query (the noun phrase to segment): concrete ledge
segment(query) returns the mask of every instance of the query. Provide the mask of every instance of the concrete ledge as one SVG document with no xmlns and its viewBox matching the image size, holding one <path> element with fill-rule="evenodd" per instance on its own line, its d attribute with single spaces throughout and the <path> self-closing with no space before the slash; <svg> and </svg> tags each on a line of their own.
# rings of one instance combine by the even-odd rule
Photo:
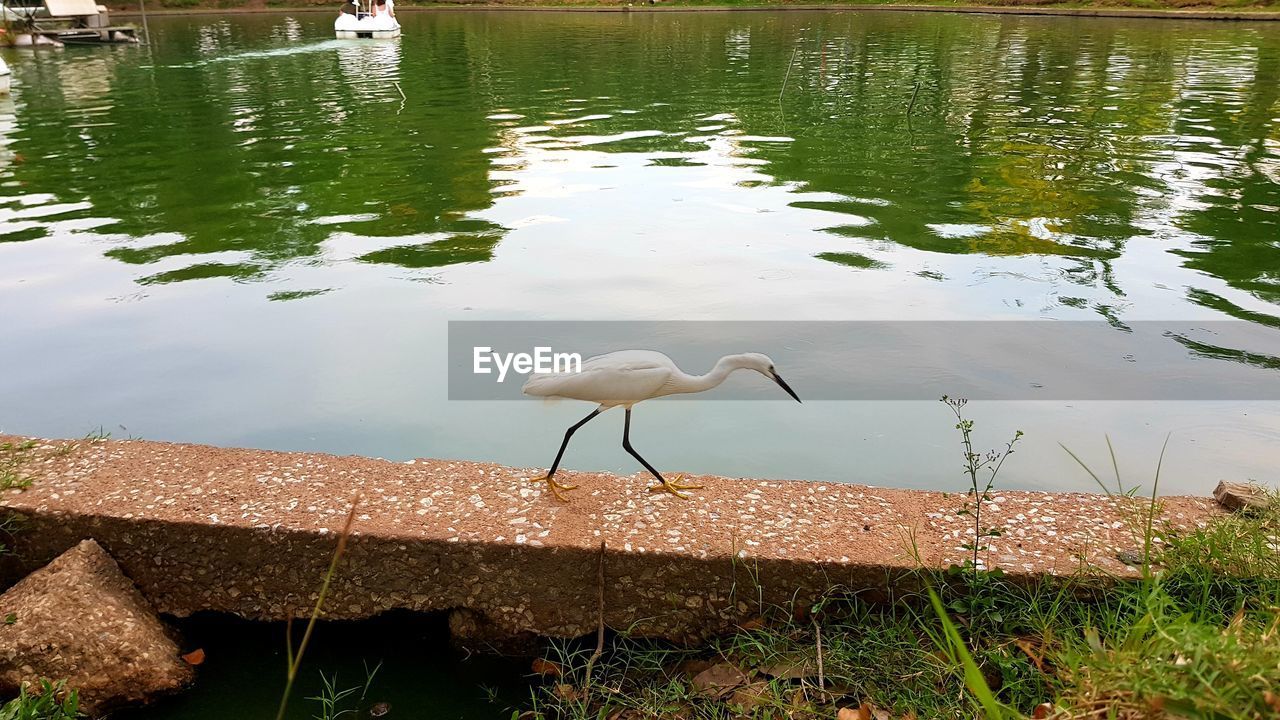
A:
<svg viewBox="0 0 1280 720">
<path fill-rule="evenodd" d="M 0 504 L 27 518 L 3 570 L 11 577 L 41 566 L 85 538 L 97 539 L 160 612 L 183 616 L 210 609 L 255 619 L 282 619 L 308 613 L 353 496 L 362 496 L 349 549 L 325 610 L 329 618 L 365 618 L 393 608 L 423 611 L 469 609 L 499 634 L 582 635 L 596 627 L 600 543 L 605 542 L 605 623 L 639 634 L 689 642 L 723 631 L 758 612 L 758 605 L 806 601 L 836 585 L 881 592 L 918 564 L 941 568 L 962 560 L 966 518 L 956 515 L 964 495 L 824 483 L 743 480 L 704 476 L 689 478 L 707 486 L 688 501 L 647 492 L 647 477 L 565 472 L 563 479 L 581 485 L 567 505 L 557 501 L 536 481 L 537 472 L 490 464 L 425 460 L 398 463 L 373 459 L 136 441 L 38 441 L 21 468 L 33 486 L 4 493 Z M 1136 550 L 1122 507 L 1100 495 L 1000 491 L 987 511 L 992 524 L 1004 528 L 985 561 L 1025 580 L 1081 570 L 1125 576 L 1135 571 L 1116 558 L 1118 552 Z M 1165 497 L 1166 520 L 1180 528 L 1201 524 L 1224 512 L 1210 498 Z"/>
</svg>

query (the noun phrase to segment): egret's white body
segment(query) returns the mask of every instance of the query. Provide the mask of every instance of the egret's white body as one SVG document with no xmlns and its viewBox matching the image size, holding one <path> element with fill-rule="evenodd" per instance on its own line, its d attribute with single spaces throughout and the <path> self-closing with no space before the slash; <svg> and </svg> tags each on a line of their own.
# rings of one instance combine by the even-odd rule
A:
<svg viewBox="0 0 1280 720">
<path fill-rule="evenodd" d="M 522 388 L 524 394 L 540 397 L 555 397 L 594 402 L 606 408 L 618 406 L 629 407 L 644 400 L 675 394 L 701 392 L 718 386 L 736 369 L 753 369 L 766 374 L 772 371 L 772 363 L 766 356 L 756 353 L 725 356 L 707 374 L 695 376 L 684 372 L 664 353 L 646 350 L 624 350 L 590 358 L 582 363 L 580 372 L 539 374 L 531 377 Z"/>
<path fill-rule="evenodd" d="M 626 410 L 623 447 L 645 466 L 662 484 L 654 489 L 680 495 L 679 490 L 696 488 L 688 485 L 681 486 L 668 481 L 631 447 L 629 437 L 631 409 L 636 404 L 645 400 L 676 394 L 703 392 L 719 386 L 734 370 L 747 369 L 759 372 L 779 384 L 790 396 L 799 401 L 798 397 L 777 373 L 772 360 L 759 352 L 723 356 L 707 374 L 691 375 L 683 371 L 664 353 L 646 350 L 624 350 L 593 357 L 585 361 L 578 372 L 548 373 L 532 375 L 521 388 L 524 393 L 535 397 L 572 399 L 596 403 L 598 408 L 567 431 L 554 463 L 544 479 L 557 497 L 561 497 L 559 490 L 572 488 L 556 482 L 553 477 L 573 432 L 600 413 L 612 407 L 623 406 Z"/>
</svg>

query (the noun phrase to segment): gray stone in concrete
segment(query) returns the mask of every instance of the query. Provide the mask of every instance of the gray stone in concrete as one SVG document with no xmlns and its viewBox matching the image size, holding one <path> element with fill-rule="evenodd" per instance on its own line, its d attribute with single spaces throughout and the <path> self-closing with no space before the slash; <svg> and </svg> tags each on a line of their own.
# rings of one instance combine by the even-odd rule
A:
<svg viewBox="0 0 1280 720">
<path fill-rule="evenodd" d="M 1232 512 L 1257 513 L 1266 510 L 1270 503 L 1270 496 L 1260 487 L 1244 483 L 1221 481 L 1213 492 L 1214 498 L 1224 507 Z"/>
</svg>

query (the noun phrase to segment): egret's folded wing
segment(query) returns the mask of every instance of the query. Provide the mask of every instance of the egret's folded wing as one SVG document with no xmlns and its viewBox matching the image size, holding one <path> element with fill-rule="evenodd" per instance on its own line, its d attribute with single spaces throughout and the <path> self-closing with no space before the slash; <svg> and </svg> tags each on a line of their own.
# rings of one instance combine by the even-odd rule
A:
<svg viewBox="0 0 1280 720">
<path fill-rule="evenodd" d="M 669 357 L 660 352 L 648 350 L 619 350 L 588 358 L 583 364 L 583 369 L 604 366 L 629 367 L 636 369 L 642 369 L 656 367 L 666 367 L 674 369 L 674 364 Z"/>
<path fill-rule="evenodd" d="M 581 372 L 532 375 L 521 389 L 527 395 L 542 397 L 561 397 L 611 405 L 633 403 L 656 395 L 671 376 L 671 368 L 649 361 L 638 361 L 619 363 L 592 363 L 593 358 L 583 363 Z"/>
</svg>

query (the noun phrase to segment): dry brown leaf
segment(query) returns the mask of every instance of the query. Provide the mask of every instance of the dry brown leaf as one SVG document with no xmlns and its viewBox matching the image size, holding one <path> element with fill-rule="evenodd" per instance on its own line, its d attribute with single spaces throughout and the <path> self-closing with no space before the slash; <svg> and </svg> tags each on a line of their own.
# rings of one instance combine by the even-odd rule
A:
<svg viewBox="0 0 1280 720">
<path fill-rule="evenodd" d="M 1242 631 L 1245 614 L 1244 607 L 1241 607 L 1235 614 L 1229 623 L 1227 627 L 1223 632 L 1224 635 L 1234 632 L 1234 633 L 1238 634 Z"/>
<path fill-rule="evenodd" d="M 556 663 L 542 658 L 535 658 L 532 662 L 531 667 L 531 671 L 536 674 L 545 677 L 561 677 L 563 674 L 563 668 Z"/>
<path fill-rule="evenodd" d="M 852 708 L 846 707 L 844 708 L 840 708 L 837 713 L 837 720 L 861 720 L 860 710 Z"/>
<path fill-rule="evenodd" d="M 858 709 L 859 716 L 859 720 L 893 720 L 887 711 L 878 708 L 873 704 L 864 700 Z"/>
<path fill-rule="evenodd" d="M 729 702 L 744 709 L 749 710 L 759 706 L 768 704 L 770 700 L 767 682 L 755 682 L 735 690 L 730 698 Z"/>
<path fill-rule="evenodd" d="M 704 695 L 717 698 L 724 697 L 740 686 L 747 684 L 748 680 L 747 676 L 735 666 L 728 663 L 719 663 L 697 674 L 691 681 L 695 690 Z"/>
</svg>

